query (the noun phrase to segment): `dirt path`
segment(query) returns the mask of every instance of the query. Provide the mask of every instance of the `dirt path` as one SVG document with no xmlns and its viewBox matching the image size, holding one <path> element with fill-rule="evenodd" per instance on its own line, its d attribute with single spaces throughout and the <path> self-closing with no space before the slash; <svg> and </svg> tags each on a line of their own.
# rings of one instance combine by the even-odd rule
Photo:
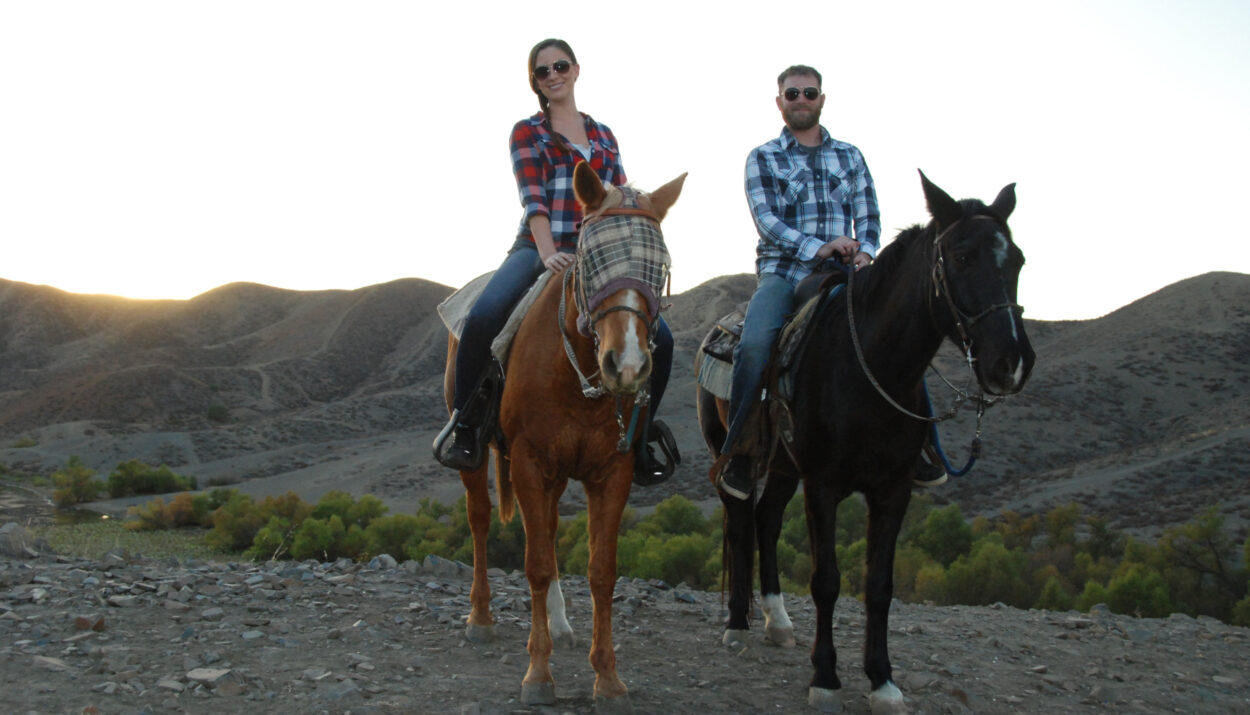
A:
<svg viewBox="0 0 1250 715">
<path fill-rule="evenodd" d="M 9 712 L 190 713 L 591 713 L 593 674 L 587 660 L 591 600 L 584 578 L 566 577 L 564 591 L 579 644 L 552 657 L 558 697 L 557 707 L 524 707 L 518 699 L 527 664 L 528 588 L 522 575 L 493 571 L 497 639 L 485 645 L 466 641 L 463 627 L 469 582 L 465 567 L 432 559 L 423 565 L 378 559 L 371 563 L 170 564 L 114 557 L 91 561 L 48 557 L 0 561 L 0 682 Z M 895 603 L 889 632 L 896 679 L 914 713 L 1168 713 L 1175 712 L 1250 713 L 1250 631 L 1203 618 L 1134 619 L 1097 609 L 1089 614 L 1024 611 L 1003 607 L 933 607 Z M 800 646 L 788 650 L 765 644 L 758 630 L 731 648 L 721 644 L 723 610 L 720 594 L 625 579 L 617 584 L 613 621 L 619 668 L 637 713 L 805 713 L 814 610 L 806 598 L 788 598 Z M 834 637 L 839 649 L 845 713 L 867 713 L 868 682 L 859 669 L 864 617 L 859 602 L 844 598 L 838 602 Z"/>
</svg>

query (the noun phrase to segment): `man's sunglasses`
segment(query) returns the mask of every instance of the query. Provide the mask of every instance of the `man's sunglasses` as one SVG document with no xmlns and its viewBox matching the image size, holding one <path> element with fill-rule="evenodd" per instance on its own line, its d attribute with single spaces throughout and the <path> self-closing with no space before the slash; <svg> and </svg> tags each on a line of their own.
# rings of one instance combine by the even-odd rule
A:
<svg viewBox="0 0 1250 715">
<path fill-rule="evenodd" d="M 566 60 L 559 60 L 549 65 L 536 66 L 533 71 L 533 77 L 541 80 L 547 78 L 553 69 L 558 74 L 562 75 L 568 73 L 572 65 L 570 61 Z"/>
<path fill-rule="evenodd" d="M 796 101 L 799 97 L 801 93 L 807 100 L 812 101 L 816 100 L 821 95 L 821 91 L 818 87 L 811 86 L 801 89 L 793 87 L 785 89 L 783 95 L 787 101 Z"/>
</svg>

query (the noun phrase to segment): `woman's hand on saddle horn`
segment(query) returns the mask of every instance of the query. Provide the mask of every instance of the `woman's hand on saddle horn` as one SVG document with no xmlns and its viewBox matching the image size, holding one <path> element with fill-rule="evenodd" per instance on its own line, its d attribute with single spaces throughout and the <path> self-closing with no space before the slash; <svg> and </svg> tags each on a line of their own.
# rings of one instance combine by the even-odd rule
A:
<svg viewBox="0 0 1250 715">
<path fill-rule="evenodd" d="M 552 274 L 557 275 L 561 273 L 573 263 L 574 258 L 573 254 L 561 252 L 556 252 L 543 259 L 543 264 Z"/>
</svg>

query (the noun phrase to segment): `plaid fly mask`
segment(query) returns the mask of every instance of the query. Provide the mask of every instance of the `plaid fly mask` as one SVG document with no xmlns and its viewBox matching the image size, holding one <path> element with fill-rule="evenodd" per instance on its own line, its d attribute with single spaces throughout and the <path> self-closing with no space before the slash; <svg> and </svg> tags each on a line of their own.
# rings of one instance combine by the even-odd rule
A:
<svg viewBox="0 0 1250 715">
<path fill-rule="evenodd" d="M 623 198 L 620 206 L 608 209 L 587 219 L 582 225 L 577 250 L 577 282 L 576 299 L 579 312 L 578 327 L 582 335 L 593 336 L 595 323 L 611 312 L 622 310 L 637 313 L 648 327 L 649 337 L 653 337 L 660 310 L 659 298 L 666 284 L 671 264 L 671 259 L 661 232 L 658 217 L 639 205 L 639 192 L 629 187 L 619 187 Z M 626 306 L 614 306 L 598 313 L 594 312 L 607 297 L 622 289 L 636 289 L 646 300 L 647 315 Z"/>
</svg>

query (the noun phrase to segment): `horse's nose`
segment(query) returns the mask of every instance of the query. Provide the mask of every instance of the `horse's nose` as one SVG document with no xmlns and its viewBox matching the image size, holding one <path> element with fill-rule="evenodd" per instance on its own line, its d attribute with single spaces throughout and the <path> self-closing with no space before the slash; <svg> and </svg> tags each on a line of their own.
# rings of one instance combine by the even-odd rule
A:
<svg viewBox="0 0 1250 715">
<path fill-rule="evenodd" d="M 622 392 L 635 392 L 642 387 L 642 383 L 649 377 L 651 369 L 651 357 L 646 354 L 640 355 L 641 359 L 630 359 L 626 352 L 613 349 L 609 349 L 604 352 L 602 364 L 605 379 L 616 386 L 616 390 Z"/>
<path fill-rule="evenodd" d="M 988 374 L 988 382 L 994 393 L 1002 395 L 1008 395 L 1020 392 L 1029 376 L 1034 359 L 1031 348 L 1026 345 L 1020 352 L 1015 352 L 1001 356 L 990 365 L 990 370 Z"/>
</svg>

